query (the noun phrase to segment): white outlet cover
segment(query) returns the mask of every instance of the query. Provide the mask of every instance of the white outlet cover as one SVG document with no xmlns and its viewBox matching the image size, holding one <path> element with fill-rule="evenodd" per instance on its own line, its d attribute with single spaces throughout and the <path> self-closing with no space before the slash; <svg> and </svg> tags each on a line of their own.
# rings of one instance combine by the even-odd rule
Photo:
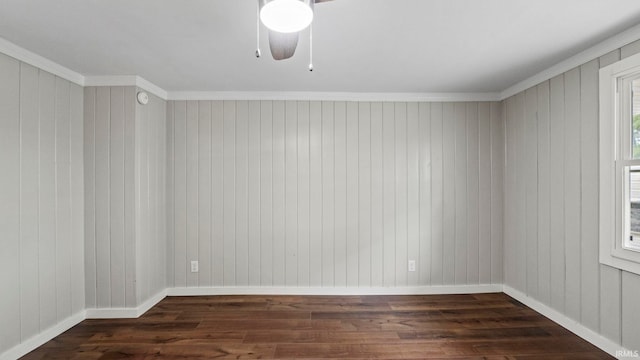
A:
<svg viewBox="0 0 640 360">
<path fill-rule="evenodd" d="M 191 272 L 198 272 L 199 270 L 198 261 L 191 261 Z"/>
<path fill-rule="evenodd" d="M 416 271 L 416 264 L 415 260 L 409 260 L 408 265 L 408 271 L 412 272 Z"/>
</svg>

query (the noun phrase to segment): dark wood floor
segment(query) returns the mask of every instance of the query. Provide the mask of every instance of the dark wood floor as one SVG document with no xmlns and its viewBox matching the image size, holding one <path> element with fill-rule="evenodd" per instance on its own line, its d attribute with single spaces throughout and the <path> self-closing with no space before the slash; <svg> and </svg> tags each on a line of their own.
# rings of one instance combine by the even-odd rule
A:
<svg viewBox="0 0 640 360">
<path fill-rule="evenodd" d="M 230 296 L 204 297 L 167 297 L 139 319 L 86 320 L 24 357 L 28 359 L 113 359 L 128 358 L 139 359 L 162 358 L 167 359 L 258 358 L 299 359 L 342 358 L 411 359 L 606 359 L 610 356 L 522 304 L 503 294 L 477 294 L 469 295 L 395 296 Z"/>
</svg>

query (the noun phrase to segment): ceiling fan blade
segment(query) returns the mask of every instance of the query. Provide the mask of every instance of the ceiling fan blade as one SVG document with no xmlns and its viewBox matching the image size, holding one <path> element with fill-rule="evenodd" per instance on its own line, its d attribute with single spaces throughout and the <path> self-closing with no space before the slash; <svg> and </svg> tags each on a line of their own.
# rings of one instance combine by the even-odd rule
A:
<svg viewBox="0 0 640 360">
<path fill-rule="evenodd" d="M 281 33 L 273 31 L 269 31 L 269 42 L 270 48 L 272 55 L 275 60 L 282 60 L 287 59 L 293 56 L 295 52 L 298 42 L 298 38 L 299 36 L 297 32 L 293 33 Z"/>
</svg>

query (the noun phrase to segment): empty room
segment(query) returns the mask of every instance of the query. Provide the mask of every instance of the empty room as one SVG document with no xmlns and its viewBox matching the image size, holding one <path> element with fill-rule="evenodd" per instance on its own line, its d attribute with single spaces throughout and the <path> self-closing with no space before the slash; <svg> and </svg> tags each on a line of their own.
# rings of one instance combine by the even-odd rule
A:
<svg viewBox="0 0 640 360">
<path fill-rule="evenodd" d="M 640 0 L 0 0 L 0 359 L 253 359 L 626 359 L 640 356 Z"/>
</svg>

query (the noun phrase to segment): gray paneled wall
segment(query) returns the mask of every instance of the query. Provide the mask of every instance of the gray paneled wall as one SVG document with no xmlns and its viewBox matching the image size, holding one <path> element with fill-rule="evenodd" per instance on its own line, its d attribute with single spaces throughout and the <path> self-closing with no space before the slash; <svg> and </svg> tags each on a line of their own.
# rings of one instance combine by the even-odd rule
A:
<svg viewBox="0 0 640 360">
<path fill-rule="evenodd" d="M 84 114 L 85 128 L 84 137 L 86 212 L 85 242 L 86 304 L 88 308 L 134 308 L 165 287 L 165 235 L 163 219 L 165 215 L 164 189 L 165 173 L 164 166 L 166 105 L 164 101 L 150 94 L 149 105 L 143 106 L 136 103 L 136 87 L 87 87 L 84 91 L 85 110 Z"/>
<path fill-rule="evenodd" d="M 0 167 L 3 171 L 0 180 L 0 279 L 0 354 L 5 351 L 84 310 L 83 247 L 83 204 L 82 117 L 82 88 L 65 80 L 0 53 Z"/>
<path fill-rule="evenodd" d="M 135 169 L 136 199 L 135 203 L 137 231 L 136 239 L 137 291 L 139 304 L 166 289 L 166 264 L 167 260 L 166 211 L 166 102 L 149 93 L 149 103 L 145 105 L 136 104 Z"/>
<path fill-rule="evenodd" d="M 506 130 L 505 215 L 505 283 L 544 303 L 608 338 L 630 349 L 640 348 L 640 316 L 636 309 L 640 286 L 640 277 L 598 263 L 598 69 L 640 51 L 640 43 L 633 43 L 621 49 L 589 62 L 505 100 Z"/>
<path fill-rule="evenodd" d="M 278 101 L 169 101 L 167 110 L 168 182 L 168 283 L 176 287 L 239 286 L 290 286 L 359 287 L 502 283 L 502 190 L 504 138 L 500 103 L 398 103 Z M 199 260 L 200 270 L 197 274 L 190 271 L 191 260 Z M 408 260 L 416 260 L 416 272 L 408 272 Z"/>
</svg>

